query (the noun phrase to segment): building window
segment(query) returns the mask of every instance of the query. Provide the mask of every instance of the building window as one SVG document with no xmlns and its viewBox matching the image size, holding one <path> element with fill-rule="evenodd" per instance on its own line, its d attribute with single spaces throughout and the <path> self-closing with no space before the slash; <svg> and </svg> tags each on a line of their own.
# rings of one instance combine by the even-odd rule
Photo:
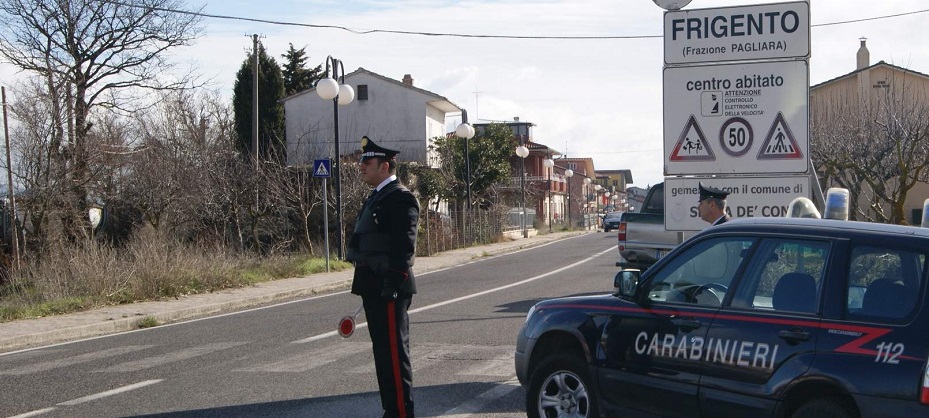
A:
<svg viewBox="0 0 929 418">
<path fill-rule="evenodd" d="M 577 167 L 577 164 L 575 163 L 568 163 L 568 168 L 572 170 L 572 171 L 576 171 Z"/>
<path fill-rule="evenodd" d="M 368 100 L 368 86 L 366 85 L 359 85 L 357 86 L 358 94 L 358 100 Z"/>
</svg>

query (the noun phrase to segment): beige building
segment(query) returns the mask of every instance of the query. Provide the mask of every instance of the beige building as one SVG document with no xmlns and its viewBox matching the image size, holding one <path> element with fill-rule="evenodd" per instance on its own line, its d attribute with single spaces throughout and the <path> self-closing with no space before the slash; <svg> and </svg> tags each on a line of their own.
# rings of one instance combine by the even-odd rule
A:
<svg viewBox="0 0 929 418">
<path fill-rule="evenodd" d="M 810 105 L 811 123 L 814 127 L 811 140 L 816 141 L 816 123 L 832 117 L 831 126 L 836 126 L 836 121 L 844 116 L 848 119 L 838 121 L 839 126 L 855 122 L 853 113 L 862 111 L 872 116 L 882 114 L 886 107 L 888 95 L 918 104 L 915 108 L 929 108 L 929 103 L 924 103 L 929 97 L 929 75 L 880 61 L 875 64 L 870 64 L 870 56 L 865 39 L 861 39 L 860 46 L 856 56 L 856 70 L 811 87 L 810 92 Z M 919 225 L 921 218 L 922 208 L 924 200 L 929 197 L 929 184 L 919 183 L 908 192 L 904 207 L 904 216 L 907 223 Z M 870 207 L 869 195 L 872 191 L 862 184 L 858 201 L 860 209 Z M 866 212 L 874 213 L 874 209 L 867 209 Z M 828 135 L 827 131 L 818 135 Z"/>
</svg>

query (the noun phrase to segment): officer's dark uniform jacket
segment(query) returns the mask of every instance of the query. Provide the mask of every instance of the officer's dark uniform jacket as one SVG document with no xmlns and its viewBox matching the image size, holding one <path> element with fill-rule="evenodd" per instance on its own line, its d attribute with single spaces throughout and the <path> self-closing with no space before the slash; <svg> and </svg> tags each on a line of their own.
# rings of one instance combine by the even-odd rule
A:
<svg viewBox="0 0 929 418">
<path fill-rule="evenodd" d="M 351 292 L 364 297 L 378 297 L 396 292 L 398 297 L 408 297 L 416 292 L 414 277 L 411 267 L 414 263 L 416 240 L 416 229 L 419 213 L 419 203 L 411 192 L 397 180 L 389 183 L 368 199 L 357 219 L 353 234 L 348 245 L 347 260 L 356 262 Z"/>
</svg>

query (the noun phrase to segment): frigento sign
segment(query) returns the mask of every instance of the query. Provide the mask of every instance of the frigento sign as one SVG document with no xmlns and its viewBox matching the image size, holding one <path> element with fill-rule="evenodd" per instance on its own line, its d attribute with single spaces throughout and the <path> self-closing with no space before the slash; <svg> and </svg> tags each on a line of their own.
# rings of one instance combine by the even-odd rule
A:
<svg viewBox="0 0 929 418">
<path fill-rule="evenodd" d="M 664 71 L 664 127 L 665 175 L 803 173 L 807 172 L 809 157 L 808 124 L 808 63 L 804 60 L 790 60 L 712 65 L 666 67 Z"/>
<path fill-rule="evenodd" d="M 669 11 L 664 14 L 664 47 L 666 64 L 678 64 L 746 60 L 799 58 L 810 58 L 810 14 L 808 1 L 793 2 L 733 7 Z"/>
<path fill-rule="evenodd" d="M 784 217 L 792 200 L 798 197 L 810 198 L 811 190 L 809 176 L 785 176 L 779 177 L 697 178 L 666 178 L 664 187 L 666 215 L 665 224 L 667 230 L 676 231 L 700 231 L 710 225 L 700 218 L 698 209 L 699 197 L 698 183 L 702 182 L 706 185 L 731 192 L 727 198 L 727 213 L 733 218 L 756 217 Z"/>
</svg>

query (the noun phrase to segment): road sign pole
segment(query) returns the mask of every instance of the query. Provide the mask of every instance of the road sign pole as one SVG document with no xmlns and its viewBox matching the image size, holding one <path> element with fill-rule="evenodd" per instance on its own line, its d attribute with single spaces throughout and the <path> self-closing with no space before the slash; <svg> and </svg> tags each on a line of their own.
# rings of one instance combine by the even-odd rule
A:
<svg viewBox="0 0 929 418">
<path fill-rule="evenodd" d="M 330 257 L 329 238 L 328 207 L 328 197 L 327 178 L 324 177 L 322 180 L 323 190 L 323 196 L 324 210 L 323 214 L 324 222 L 324 244 L 326 263 L 326 271 L 329 272 L 330 270 Z"/>
<path fill-rule="evenodd" d="M 333 164 L 331 159 L 315 159 L 313 165 L 313 174 L 314 178 L 321 178 L 323 182 L 323 203 L 324 211 L 323 213 L 325 253 L 326 259 L 326 271 L 330 272 L 330 251 L 329 234 L 328 207 L 328 194 L 327 179 L 331 176 Z M 339 192 L 337 180 L 337 194 Z M 337 208 L 338 212 L 342 208 Z M 339 245 L 341 249 L 341 239 Z M 341 228 L 341 222 L 339 227 Z M 340 256 L 341 259 L 341 251 Z"/>
</svg>

